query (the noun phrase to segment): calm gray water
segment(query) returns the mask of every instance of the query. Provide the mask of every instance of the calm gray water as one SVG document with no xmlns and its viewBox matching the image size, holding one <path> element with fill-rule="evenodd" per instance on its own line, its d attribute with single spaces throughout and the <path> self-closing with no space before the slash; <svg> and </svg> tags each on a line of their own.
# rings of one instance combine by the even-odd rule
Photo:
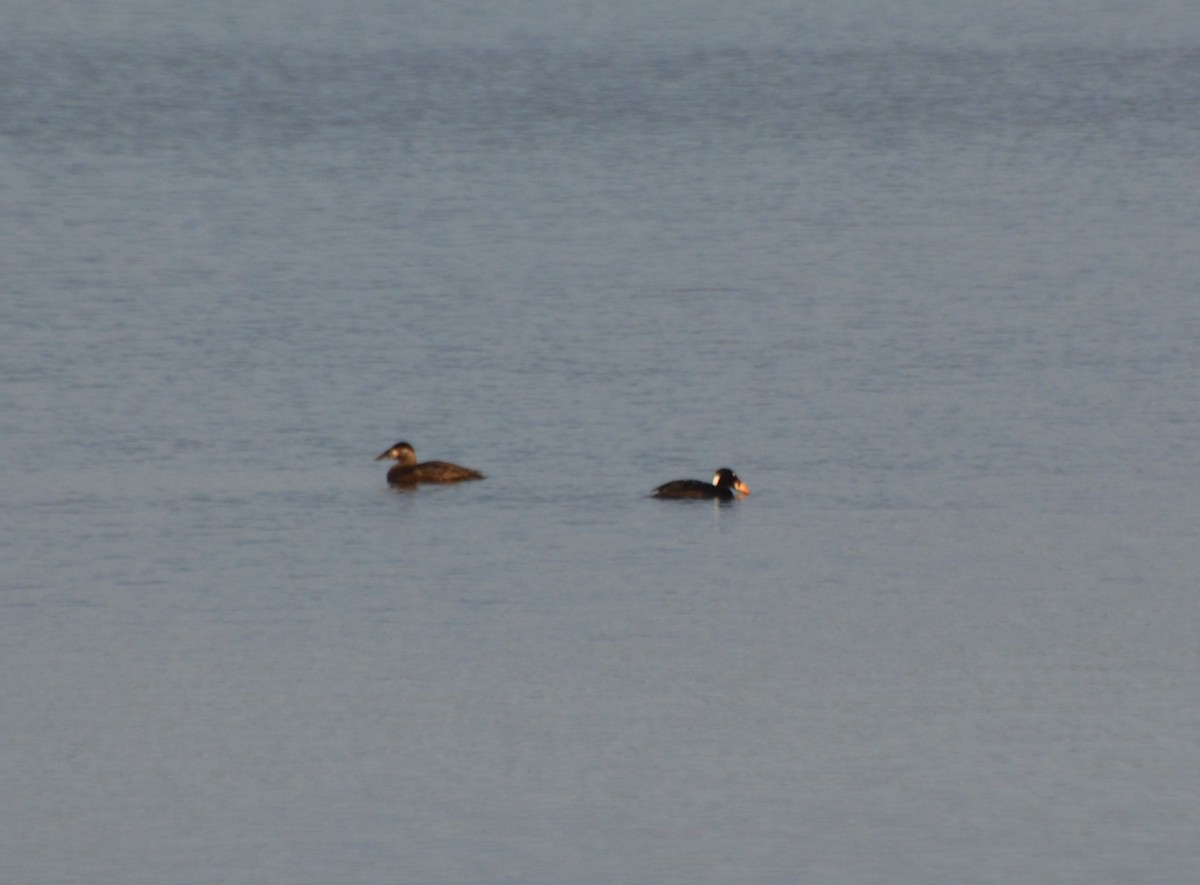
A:
<svg viewBox="0 0 1200 885">
<path fill-rule="evenodd" d="M 22 5 L 0 26 L 0 335 L 0 674 L 0 877 L 20 883 L 1184 883 L 1200 864 L 1200 529 L 1200 23 L 1189 3 L 922 3 L 570 4 L 204 3 Z M 397 440 L 488 473 L 484 483 L 395 494 L 372 456 Z M 655 484 L 731 465 L 754 493 L 731 507 L 647 500 Z"/>
</svg>

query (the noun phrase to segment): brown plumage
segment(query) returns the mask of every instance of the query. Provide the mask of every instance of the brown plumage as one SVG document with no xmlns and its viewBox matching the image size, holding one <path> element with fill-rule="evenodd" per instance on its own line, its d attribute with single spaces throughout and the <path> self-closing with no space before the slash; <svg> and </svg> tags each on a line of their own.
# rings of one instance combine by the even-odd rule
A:
<svg viewBox="0 0 1200 885">
<path fill-rule="evenodd" d="M 429 461 L 418 464 L 414 448 L 407 442 L 400 441 L 379 455 L 375 460 L 393 460 L 397 462 L 387 473 L 387 482 L 394 486 L 414 486 L 420 483 L 454 483 L 463 481 L 485 479 L 484 475 L 478 471 L 443 461 Z"/>
</svg>

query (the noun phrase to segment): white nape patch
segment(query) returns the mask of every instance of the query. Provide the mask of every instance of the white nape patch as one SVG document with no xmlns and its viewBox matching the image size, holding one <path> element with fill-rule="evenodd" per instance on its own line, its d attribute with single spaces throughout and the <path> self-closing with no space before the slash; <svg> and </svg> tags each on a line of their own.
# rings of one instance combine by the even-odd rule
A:
<svg viewBox="0 0 1200 885">
<path fill-rule="evenodd" d="M 719 472 L 714 474 L 712 481 L 713 486 L 719 485 L 720 479 L 721 477 Z"/>
</svg>

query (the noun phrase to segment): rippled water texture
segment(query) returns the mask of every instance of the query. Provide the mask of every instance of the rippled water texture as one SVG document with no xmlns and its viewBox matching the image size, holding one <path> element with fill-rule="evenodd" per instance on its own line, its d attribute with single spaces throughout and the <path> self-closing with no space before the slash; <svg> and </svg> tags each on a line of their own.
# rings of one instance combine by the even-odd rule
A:
<svg viewBox="0 0 1200 885">
<path fill-rule="evenodd" d="M 26 882 L 1079 882 L 1189 882 L 1197 866 L 1197 523 L 1200 42 L 1193 15 L 1163 0 L 1126 12 L 1027 3 L 881 6 L 869 2 L 695 10 L 667 2 L 593 8 L 528 2 L 496 10 L 264 3 L 150 8 L 128 1 L 15 13 L 0 34 L 1 241 L 0 700 L 4 723 L 1 849 L 6 880 Z M 373 456 L 396 440 L 488 474 L 485 482 L 393 492 Z M 732 466 L 753 492 L 730 505 L 650 500 L 656 484 Z"/>
</svg>

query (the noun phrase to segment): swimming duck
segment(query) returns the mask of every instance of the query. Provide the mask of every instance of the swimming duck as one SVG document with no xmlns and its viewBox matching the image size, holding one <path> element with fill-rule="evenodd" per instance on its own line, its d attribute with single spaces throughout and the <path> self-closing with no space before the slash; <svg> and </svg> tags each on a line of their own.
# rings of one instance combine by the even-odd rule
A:
<svg viewBox="0 0 1200 885">
<path fill-rule="evenodd" d="M 443 461 L 432 461 L 417 463 L 415 451 L 407 441 L 400 441 L 379 455 L 375 460 L 393 460 L 397 462 L 387 473 L 387 483 L 396 486 L 414 486 L 419 483 L 454 483 L 462 481 L 485 479 L 484 475 L 478 471 Z"/>
<path fill-rule="evenodd" d="M 675 480 L 661 485 L 654 490 L 652 497 L 676 499 L 716 499 L 727 501 L 750 494 L 750 490 L 734 472 L 728 468 L 720 468 L 715 473 L 710 483 L 692 479 Z"/>
</svg>

